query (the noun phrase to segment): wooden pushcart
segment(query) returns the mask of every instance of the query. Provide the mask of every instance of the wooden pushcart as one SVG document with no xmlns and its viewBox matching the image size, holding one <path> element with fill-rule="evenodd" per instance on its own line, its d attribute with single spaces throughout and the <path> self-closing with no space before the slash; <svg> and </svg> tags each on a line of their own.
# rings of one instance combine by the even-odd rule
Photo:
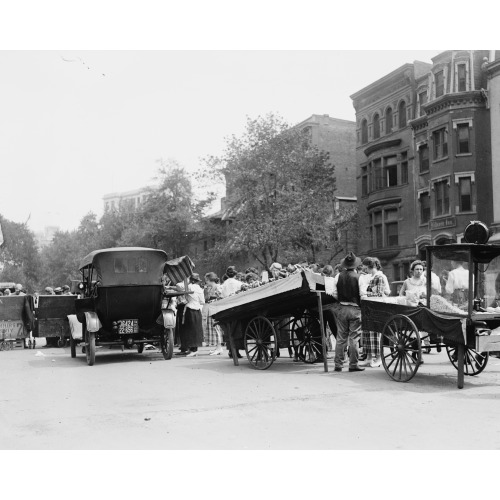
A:
<svg viewBox="0 0 500 500">
<path fill-rule="evenodd" d="M 29 348 L 33 347 L 32 338 L 31 333 L 35 326 L 33 297 L 29 295 L 12 295 L 10 296 L 4 296 L 0 298 L 0 350 L 7 350 L 12 349 L 16 341 L 22 341 L 23 345 L 26 341 Z"/>
<path fill-rule="evenodd" d="M 324 370 L 328 371 L 323 315 L 317 313 L 335 300 L 325 293 L 325 280 L 323 276 L 304 270 L 299 273 L 247 290 L 209 304 L 209 313 L 221 326 L 229 345 L 234 364 L 238 366 L 237 350 L 244 349 L 249 363 L 253 368 L 263 370 L 269 368 L 280 354 L 280 348 L 287 348 L 291 357 L 309 363 L 313 363 L 323 358 Z"/>
<path fill-rule="evenodd" d="M 34 340 L 41 337 L 50 338 L 48 337 L 57 338 L 57 347 L 65 347 L 70 340 L 70 326 L 68 316 L 76 314 L 75 307 L 75 301 L 77 297 L 74 295 L 40 295 L 35 308 L 36 322 L 33 334 Z"/>
</svg>

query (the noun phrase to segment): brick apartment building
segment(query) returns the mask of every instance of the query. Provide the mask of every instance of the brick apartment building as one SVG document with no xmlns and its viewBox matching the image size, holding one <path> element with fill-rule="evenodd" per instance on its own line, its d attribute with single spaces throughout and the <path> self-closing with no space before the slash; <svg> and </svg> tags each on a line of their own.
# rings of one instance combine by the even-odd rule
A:
<svg viewBox="0 0 500 500">
<path fill-rule="evenodd" d="M 432 59 L 432 64 L 417 61 L 404 65 L 351 96 L 356 113 L 357 129 L 356 159 L 358 168 L 359 248 L 360 255 L 372 255 L 380 258 L 390 281 L 406 278 L 412 259 L 425 257 L 425 245 L 462 241 L 464 227 L 472 220 L 481 220 L 487 224 L 493 224 L 493 196 L 490 113 L 488 105 L 488 75 L 484 67 L 485 58 L 491 57 L 490 51 L 445 51 Z"/>
</svg>

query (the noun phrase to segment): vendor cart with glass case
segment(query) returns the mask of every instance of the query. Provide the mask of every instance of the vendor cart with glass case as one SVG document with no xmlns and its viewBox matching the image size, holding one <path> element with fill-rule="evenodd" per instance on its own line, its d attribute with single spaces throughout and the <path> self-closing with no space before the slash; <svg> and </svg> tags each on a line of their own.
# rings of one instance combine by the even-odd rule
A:
<svg viewBox="0 0 500 500">
<path fill-rule="evenodd" d="M 381 357 L 383 366 L 387 374 L 396 381 L 407 382 L 415 376 L 422 361 L 422 344 L 427 338 L 430 344 L 424 348 L 439 350 L 445 348 L 449 359 L 458 372 L 457 387 L 464 388 L 464 375 L 474 376 L 482 372 L 486 366 L 491 351 L 500 351 L 500 247 L 486 244 L 469 243 L 432 246 L 427 246 L 426 268 L 427 296 L 417 304 L 408 302 L 404 297 L 391 297 L 384 299 L 362 301 L 362 329 L 380 332 Z"/>
</svg>

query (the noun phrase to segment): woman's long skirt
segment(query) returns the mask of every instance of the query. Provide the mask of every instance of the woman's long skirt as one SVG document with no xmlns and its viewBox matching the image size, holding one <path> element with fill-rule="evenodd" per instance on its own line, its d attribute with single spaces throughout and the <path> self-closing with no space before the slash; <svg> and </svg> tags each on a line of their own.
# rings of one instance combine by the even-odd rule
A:
<svg viewBox="0 0 500 500">
<path fill-rule="evenodd" d="M 180 327 L 180 331 L 181 349 L 184 348 L 188 349 L 192 347 L 201 347 L 203 342 L 203 335 L 202 314 L 201 310 L 194 310 L 186 307 Z"/>
</svg>

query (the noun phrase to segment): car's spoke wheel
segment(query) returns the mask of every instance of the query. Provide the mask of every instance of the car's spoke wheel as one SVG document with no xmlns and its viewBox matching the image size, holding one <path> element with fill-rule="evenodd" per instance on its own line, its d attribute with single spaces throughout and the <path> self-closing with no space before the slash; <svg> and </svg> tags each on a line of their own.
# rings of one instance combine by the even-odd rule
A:
<svg viewBox="0 0 500 500">
<path fill-rule="evenodd" d="M 71 358 L 75 358 L 76 356 L 76 343 L 71 334 L 69 340 L 70 346 Z"/>
<path fill-rule="evenodd" d="M 164 330 L 160 340 L 162 354 L 165 360 L 170 360 L 173 354 L 173 350 L 174 336 L 172 328 L 164 328 Z"/>
<path fill-rule="evenodd" d="M 96 347 L 95 332 L 90 332 L 86 331 L 86 344 L 85 348 L 87 363 L 89 366 L 93 366 L 95 362 L 96 351 Z"/>
</svg>

